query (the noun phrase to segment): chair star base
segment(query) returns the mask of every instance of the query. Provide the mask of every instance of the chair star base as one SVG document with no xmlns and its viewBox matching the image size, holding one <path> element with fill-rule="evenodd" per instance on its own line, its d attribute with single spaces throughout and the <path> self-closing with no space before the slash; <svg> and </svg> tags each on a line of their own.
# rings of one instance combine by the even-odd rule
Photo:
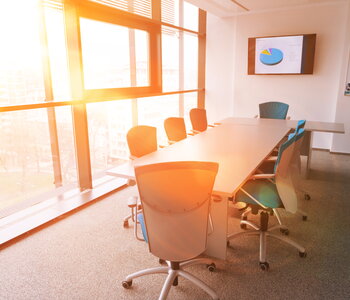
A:
<svg viewBox="0 0 350 300">
<path fill-rule="evenodd" d="M 206 284 L 204 282 L 183 269 L 185 267 L 197 264 L 206 264 L 209 271 L 214 271 L 216 267 L 212 260 L 207 258 L 198 258 L 180 263 L 176 262 L 172 262 L 166 261 L 167 266 L 156 267 L 143 270 L 134 273 L 127 276 L 125 280 L 121 283 L 124 288 L 130 288 L 132 284 L 132 280 L 139 277 L 151 274 L 157 274 L 161 273 L 168 274 L 165 281 L 158 299 L 161 300 L 166 299 L 169 293 L 170 289 L 172 285 L 176 286 L 178 283 L 178 276 L 182 276 L 193 283 L 199 287 L 207 293 L 214 299 L 219 299 L 219 298 L 215 291 Z"/>
<path fill-rule="evenodd" d="M 269 270 L 269 265 L 266 259 L 266 237 L 272 237 L 279 240 L 284 242 L 296 248 L 299 252 L 300 257 L 305 257 L 306 255 L 305 248 L 289 238 L 285 236 L 278 235 L 270 232 L 279 228 L 284 229 L 283 225 L 276 225 L 269 228 L 268 227 L 269 212 L 263 211 L 260 214 L 260 226 L 250 221 L 246 220 L 241 220 L 241 224 L 248 225 L 254 229 L 247 230 L 242 232 L 232 234 L 227 237 L 228 243 L 229 245 L 229 241 L 238 237 L 248 235 L 256 235 L 260 237 L 259 263 L 262 270 Z"/>
</svg>

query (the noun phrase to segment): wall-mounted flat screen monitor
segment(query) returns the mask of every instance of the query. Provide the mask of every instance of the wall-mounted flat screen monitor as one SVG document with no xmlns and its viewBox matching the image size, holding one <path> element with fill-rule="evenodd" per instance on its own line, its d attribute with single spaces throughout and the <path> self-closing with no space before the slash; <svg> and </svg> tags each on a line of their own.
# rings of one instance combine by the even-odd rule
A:
<svg viewBox="0 0 350 300">
<path fill-rule="evenodd" d="M 256 37 L 248 39 L 248 74 L 250 75 L 254 74 L 258 75 L 269 74 L 313 74 L 314 57 L 316 38 L 316 34 L 302 34 L 300 35 L 279 36 L 267 37 Z"/>
</svg>

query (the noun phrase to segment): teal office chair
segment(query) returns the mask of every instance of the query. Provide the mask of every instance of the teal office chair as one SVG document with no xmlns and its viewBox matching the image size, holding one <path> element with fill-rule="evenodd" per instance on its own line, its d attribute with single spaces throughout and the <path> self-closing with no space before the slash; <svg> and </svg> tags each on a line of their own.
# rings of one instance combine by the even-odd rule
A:
<svg viewBox="0 0 350 300">
<path fill-rule="evenodd" d="M 294 214 L 297 210 L 297 196 L 293 184 L 290 164 L 293 158 L 296 138 L 295 135 L 281 145 L 276 162 L 275 174 L 257 174 L 252 176 L 251 180 L 244 184 L 236 194 L 235 199 L 236 202 L 243 202 L 248 204 L 253 214 L 258 214 L 260 211 L 260 226 L 250 221 L 242 219 L 240 224 L 250 226 L 254 230 L 247 230 L 243 232 L 232 234 L 228 236 L 228 242 L 233 239 L 243 235 L 260 235 L 260 255 L 259 259 L 261 270 L 269 270 L 269 265 L 266 259 L 266 237 L 273 237 L 289 244 L 298 249 L 300 257 L 305 257 L 306 253 L 304 248 L 287 237 L 271 233 L 272 230 L 281 228 L 281 224 L 268 228 L 269 214 L 274 214 L 276 208 L 282 208 Z"/>
<path fill-rule="evenodd" d="M 135 159 L 143 156 L 152 152 L 157 151 L 157 135 L 156 128 L 151 126 L 139 125 L 141 126 L 136 126 L 130 129 L 127 134 L 126 137 L 130 153 L 130 159 Z M 124 218 L 123 222 L 123 226 L 128 228 L 129 224 L 129 219 L 137 223 L 136 214 L 137 210 L 141 210 L 141 206 L 138 202 L 138 196 L 131 196 L 128 200 L 128 206 L 131 210 L 131 213 Z M 134 231 L 135 237 L 140 240 L 137 234 L 137 224 L 135 224 Z M 131 186 L 136 183 L 133 181 L 129 180 L 127 184 Z"/>
<path fill-rule="evenodd" d="M 169 117 L 171 118 L 167 118 L 164 122 L 164 126 L 167 136 L 169 144 L 173 144 L 174 143 L 182 140 L 186 138 L 187 137 L 186 128 L 184 120 L 184 118 L 178 117 Z"/>
<path fill-rule="evenodd" d="M 167 266 L 161 266 L 140 271 L 127 276 L 122 284 L 125 289 L 131 287 L 133 280 L 144 275 L 164 273 L 167 277 L 160 294 L 159 299 L 166 299 L 172 285 L 178 285 L 177 277 L 181 276 L 187 279 L 205 291 L 214 299 L 218 299 L 217 294 L 201 280 L 184 270 L 188 266 L 201 263 L 207 264 L 208 270 L 213 271 L 216 266 L 210 258 L 196 258 L 205 251 L 206 247 L 208 231 L 208 223 L 212 189 L 218 170 L 218 164 L 211 162 L 188 162 L 169 162 L 135 167 L 135 175 L 143 210 L 142 218 L 144 223 L 143 231 L 148 242 L 150 253 L 167 262 Z"/>
<path fill-rule="evenodd" d="M 264 103 L 260 103 L 259 106 L 259 114 L 260 118 L 281 119 L 285 119 L 287 118 L 287 114 L 289 107 L 289 105 L 285 103 L 279 102 L 266 102 Z"/>
<path fill-rule="evenodd" d="M 293 184 L 297 194 L 299 200 L 304 194 L 304 199 L 310 199 L 310 196 L 304 191 L 300 188 L 300 184 L 301 176 L 300 177 L 301 169 L 300 150 L 302 142 L 304 135 L 304 128 L 306 121 L 304 120 L 299 120 L 296 127 L 294 132 L 289 134 L 287 139 L 289 140 L 295 137 L 295 142 L 293 154 L 290 165 L 292 177 Z M 259 173 L 271 173 L 275 171 L 276 167 L 276 163 L 278 156 L 271 156 L 259 168 Z M 274 208 L 274 213 L 280 225 L 280 230 L 283 234 L 288 235 L 290 230 L 282 223 L 281 217 L 278 211 Z M 305 221 L 307 220 L 307 214 L 303 211 L 298 208 L 296 213 L 302 216 L 302 220 Z M 247 220 L 247 215 L 251 212 L 248 208 L 242 215 L 242 220 Z M 241 228 L 246 230 L 246 225 L 242 223 Z"/>
<path fill-rule="evenodd" d="M 220 125 L 220 123 L 214 123 L 214 125 L 208 124 L 207 120 L 207 116 L 206 111 L 205 109 L 198 108 L 194 108 L 190 110 L 190 118 L 192 127 L 192 131 L 195 133 L 199 133 L 204 131 L 207 130 L 208 127 L 215 127 L 216 125 Z"/>
</svg>

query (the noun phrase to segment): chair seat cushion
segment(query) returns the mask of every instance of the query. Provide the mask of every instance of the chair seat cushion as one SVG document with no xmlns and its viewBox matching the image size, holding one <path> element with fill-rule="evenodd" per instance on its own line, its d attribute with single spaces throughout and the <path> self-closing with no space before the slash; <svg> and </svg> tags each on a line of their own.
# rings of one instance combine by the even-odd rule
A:
<svg viewBox="0 0 350 300">
<path fill-rule="evenodd" d="M 265 206 L 271 208 L 279 208 L 284 207 L 276 189 L 276 185 L 270 181 L 265 179 L 259 179 L 257 180 L 251 180 L 244 184 L 242 188 L 248 193 Z M 236 194 L 235 198 L 236 202 L 244 202 L 250 204 L 255 204 L 257 203 L 253 200 L 240 189 Z"/>
</svg>

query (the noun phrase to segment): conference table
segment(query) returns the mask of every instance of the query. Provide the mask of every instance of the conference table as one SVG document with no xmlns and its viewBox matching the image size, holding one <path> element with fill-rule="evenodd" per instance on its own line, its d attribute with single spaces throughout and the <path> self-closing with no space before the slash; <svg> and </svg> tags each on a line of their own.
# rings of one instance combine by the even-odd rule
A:
<svg viewBox="0 0 350 300">
<path fill-rule="evenodd" d="M 131 183 L 135 180 L 134 167 L 138 165 L 176 161 L 211 161 L 219 163 L 219 170 L 215 181 L 210 212 L 213 226 L 213 231 L 208 237 L 206 254 L 220 259 L 226 259 L 227 239 L 228 231 L 227 227 L 228 221 L 228 201 L 251 176 L 263 161 L 268 157 L 285 136 L 294 129 L 298 121 L 286 120 L 256 119 L 248 118 L 228 118 L 223 120 L 220 125 L 171 145 L 137 159 L 129 161 L 107 171 L 108 175 L 116 176 L 128 179 Z M 333 132 L 337 131 L 342 132 L 344 128 L 339 125 L 333 125 L 317 122 L 306 122 L 306 132 L 321 131 Z M 312 142 L 311 138 L 308 143 Z M 310 160 L 310 152 L 308 157 Z"/>
<path fill-rule="evenodd" d="M 314 131 L 315 132 L 333 133 L 340 134 L 345 134 L 344 124 L 342 123 L 329 122 L 311 121 L 307 120 L 304 127 L 305 133 L 300 151 L 302 155 L 307 157 L 306 166 L 306 178 L 308 178 L 310 173 L 311 165 L 312 147 Z M 252 125 L 257 126 L 266 125 L 277 126 L 284 125 L 293 129 L 295 129 L 298 121 L 296 120 L 283 120 L 277 119 L 255 118 L 233 117 L 225 119 L 220 123 Z"/>
<path fill-rule="evenodd" d="M 213 232 L 208 236 L 207 249 L 205 253 L 210 256 L 225 259 L 226 257 L 227 234 L 228 198 L 233 197 L 236 192 L 250 177 L 258 167 L 270 154 L 283 138 L 287 134 L 290 132 L 291 128 L 285 125 L 278 126 L 274 125 L 264 124 L 257 126 L 225 122 L 221 125 L 210 129 L 206 131 L 166 147 L 137 159 L 130 161 L 111 169 L 106 174 L 126 178 L 130 180 L 135 180 L 134 166 L 154 163 L 174 161 L 211 161 L 219 163 L 219 168 L 213 190 L 213 195 L 211 207 L 211 216 L 213 227 Z"/>
</svg>

